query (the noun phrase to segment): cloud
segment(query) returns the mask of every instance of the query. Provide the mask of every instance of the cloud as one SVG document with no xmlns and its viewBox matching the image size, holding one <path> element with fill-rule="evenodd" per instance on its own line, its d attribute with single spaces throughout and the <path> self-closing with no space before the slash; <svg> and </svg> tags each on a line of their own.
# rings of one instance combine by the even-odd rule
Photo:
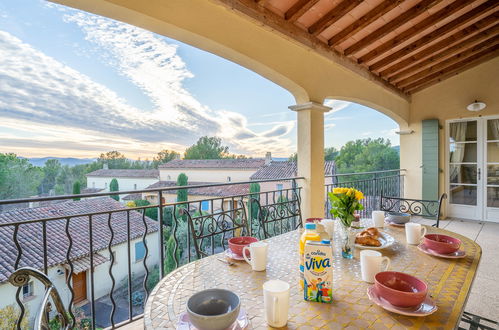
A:
<svg viewBox="0 0 499 330">
<path fill-rule="evenodd" d="M 351 105 L 352 103 L 347 101 L 337 100 L 327 100 L 324 102 L 324 106 L 325 105 L 332 108 L 332 110 L 327 113 L 326 112 L 326 116 L 331 115 L 334 113 L 344 109 Z"/>
<path fill-rule="evenodd" d="M 141 144 L 151 149 L 160 145 L 175 145 L 182 148 L 191 144 L 204 135 L 219 136 L 231 147 L 231 151 L 249 154 L 260 154 L 262 149 L 280 150 L 287 154 L 291 148 L 290 140 L 284 137 L 294 126 L 294 122 L 285 124 L 277 123 L 269 131 L 255 132 L 248 128 L 247 117 L 235 112 L 226 110 L 214 110 L 202 104 L 184 88 L 183 81 L 193 76 L 177 52 L 177 46 L 169 44 L 163 37 L 130 25 L 49 3 L 50 8 L 61 11 L 67 24 L 75 24 L 83 31 L 85 40 L 96 47 L 95 55 L 140 89 L 153 105 L 152 109 L 140 109 L 130 105 L 126 99 L 109 88 L 94 81 L 89 77 L 46 55 L 7 32 L 0 30 L 0 57 L 2 61 L 0 68 L 0 117 L 31 124 L 32 128 L 43 127 L 50 130 L 66 129 L 66 140 L 71 140 L 83 149 L 81 139 L 76 139 L 75 131 L 103 137 L 110 142 L 121 140 L 134 145 Z M 58 144 L 61 140 L 54 138 L 53 142 Z M 10 143 L 14 143 L 15 138 L 9 137 Z M 93 146 L 89 141 L 87 147 Z"/>
</svg>

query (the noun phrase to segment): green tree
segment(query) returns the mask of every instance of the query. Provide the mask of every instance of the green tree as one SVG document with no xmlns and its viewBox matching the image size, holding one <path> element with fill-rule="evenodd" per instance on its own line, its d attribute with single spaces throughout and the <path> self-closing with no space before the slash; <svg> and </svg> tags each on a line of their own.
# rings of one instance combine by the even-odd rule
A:
<svg viewBox="0 0 499 330">
<path fill-rule="evenodd" d="M 19 316 L 19 310 L 12 305 L 8 305 L 1 309 L 0 310 L 0 329 L 16 329 L 16 323 Z M 25 309 L 25 313 L 20 325 L 22 329 L 29 329 L 29 309 Z"/>
<path fill-rule="evenodd" d="M 327 161 L 331 161 L 335 159 L 335 158 L 339 153 L 339 152 L 336 148 L 332 147 L 330 147 L 324 149 L 324 160 Z M 297 153 L 295 152 L 288 157 L 288 161 L 292 161 L 296 162 L 297 160 Z"/>
<path fill-rule="evenodd" d="M 175 159 L 181 155 L 178 152 L 170 150 L 165 149 L 161 151 L 153 158 L 152 166 L 157 169 L 159 165 L 163 164 Z"/>
<path fill-rule="evenodd" d="M 79 181 L 75 181 L 73 185 L 73 192 L 72 190 L 73 195 L 77 195 L 81 194 L 81 186 Z M 80 198 L 76 197 L 72 199 L 79 202 Z"/>
<path fill-rule="evenodd" d="M 189 204 L 185 203 L 182 203 L 177 206 L 176 213 L 176 218 L 183 222 L 187 222 L 187 216 L 182 213 L 182 210 L 187 208 Z M 187 202 L 188 200 L 188 190 L 186 189 L 178 189 L 177 192 L 177 202 Z M 186 174 L 185 173 L 181 173 L 177 178 L 177 186 L 187 186 L 188 182 L 188 178 Z"/>
<path fill-rule="evenodd" d="M 226 157 L 228 153 L 228 146 L 222 146 L 222 142 L 220 138 L 216 137 L 212 137 L 204 136 L 199 139 L 195 144 L 186 149 L 184 155 L 184 159 L 220 159 Z"/>
<path fill-rule="evenodd" d="M 42 168 L 44 176 L 39 188 L 39 194 L 48 194 L 55 187 L 56 183 L 56 179 L 60 172 L 62 167 L 58 159 L 53 159 L 47 160 Z"/>
<path fill-rule="evenodd" d="M 333 161 L 339 153 L 339 151 L 335 148 L 334 147 L 324 148 L 324 157 L 325 161 Z"/>
<path fill-rule="evenodd" d="M 177 192 L 177 202 L 184 202 L 188 201 L 188 193 L 187 189 L 178 189 Z M 177 186 L 186 186 L 188 183 L 188 178 L 186 174 L 185 173 L 181 173 L 177 178 Z"/>
<path fill-rule="evenodd" d="M 107 164 L 109 169 L 128 169 L 132 167 L 132 162 L 126 158 L 123 154 L 117 151 L 108 151 L 110 152 L 103 153 L 100 155 L 97 161 L 97 162 L 102 165 L 100 167 L 101 169 L 103 164 Z"/>
<path fill-rule="evenodd" d="M 113 178 L 110 183 L 110 192 L 120 191 L 119 190 L 119 186 L 118 182 L 116 178 Z M 117 201 L 119 201 L 119 195 L 115 194 L 116 195 L 111 195 L 109 196 Z"/>
<path fill-rule="evenodd" d="M 30 164 L 28 160 L 24 158 L 18 158 L 15 154 L 11 153 L 4 154 L 0 152 L 0 199 L 6 199 L 23 198 L 38 194 L 37 190 L 43 178 L 43 170 Z"/>
<path fill-rule="evenodd" d="M 174 270 L 176 267 L 174 250 L 175 248 L 175 241 L 172 233 L 169 237 L 166 241 L 166 255 L 164 267 L 165 274 L 167 274 Z M 177 257 L 177 260 L 180 261 L 180 250 L 178 247 L 176 253 Z"/>
<path fill-rule="evenodd" d="M 359 139 L 354 141 L 350 141 L 342 147 L 339 154 L 335 159 L 335 161 L 338 173 L 348 173 L 372 171 L 399 169 L 399 156 L 396 150 L 393 149 L 389 140 L 381 138 L 375 139 L 367 139 Z"/>
<path fill-rule="evenodd" d="M 253 200 L 254 201 L 249 200 L 247 205 L 248 209 L 248 213 L 250 216 L 250 221 L 251 231 L 255 228 L 259 228 L 259 224 L 258 217 L 259 211 L 258 204 L 257 202 Z M 250 198 L 252 198 L 259 201 L 260 199 L 260 190 L 261 188 L 259 183 L 251 183 L 249 189 L 250 194 Z"/>
</svg>

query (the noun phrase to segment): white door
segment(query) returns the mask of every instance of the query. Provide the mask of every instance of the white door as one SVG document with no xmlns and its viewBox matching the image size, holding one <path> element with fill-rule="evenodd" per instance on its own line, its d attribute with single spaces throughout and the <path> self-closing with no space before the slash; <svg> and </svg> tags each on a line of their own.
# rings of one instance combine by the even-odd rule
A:
<svg viewBox="0 0 499 330">
<path fill-rule="evenodd" d="M 468 219 L 492 221 L 499 221 L 499 116 L 493 117 L 471 118 L 460 120 L 450 120 L 447 124 L 448 158 L 447 156 L 448 172 L 449 216 Z"/>
<path fill-rule="evenodd" d="M 489 221 L 499 222 L 499 116 L 484 118 L 483 121 L 483 126 L 485 143 L 484 150 L 484 171 L 483 176 L 485 201 L 484 220 Z"/>
</svg>

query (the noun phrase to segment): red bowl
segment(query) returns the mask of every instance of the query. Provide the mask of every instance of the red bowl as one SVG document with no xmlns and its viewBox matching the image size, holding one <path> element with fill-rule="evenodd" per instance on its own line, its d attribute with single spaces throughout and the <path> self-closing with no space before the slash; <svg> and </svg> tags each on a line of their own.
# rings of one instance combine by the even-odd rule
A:
<svg viewBox="0 0 499 330">
<path fill-rule="evenodd" d="M 243 256 L 243 249 L 245 246 L 249 246 L 251 243 L 259 241 L 257 240 L 259 239 L 252 237 L 246 236 L 243 236 L 239 237 L 234 237 L 229 239 L 228 242 L 229 247 L 233 253 L 234 253 L 239 256 Z"/>
<path fill-rule="evenodd" d="M 455 252 L 459 249 L 461 244 L 461 240 L 450 236 L 438 234 L 428 234 L 424 236 L 423 241 L 424 245 L 429 249 L 441 254 L 449 254 Z"/>
<path fill-rule="evenodd" d="M 419 305 L 425 300 L 428 288 L 427 284 L 423 281 L 415 277 L 405 273 L 390 271 L 383 272 L 380 272 L 375 275 L 375 289 L 379 296 L 380 296 L 386 300 L 392 305 L 400 307 L 410 307 Z"/>
</svg>

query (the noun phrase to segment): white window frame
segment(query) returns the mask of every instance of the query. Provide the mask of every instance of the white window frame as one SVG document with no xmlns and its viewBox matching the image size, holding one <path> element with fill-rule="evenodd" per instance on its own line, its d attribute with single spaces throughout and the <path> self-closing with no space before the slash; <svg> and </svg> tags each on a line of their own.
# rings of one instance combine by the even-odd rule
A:
<svg viewBox="0 0 499 330">
<path fill-rule="evenodd" d="M 30 281 L 22 287 L 22 289 L 23 299 L 27 299 L 34 296 L 34 285 L 33 281 Z M 28 288 L 28 292 L 26 293 L 24 292 L 26 287 Z"/>
</svg>

